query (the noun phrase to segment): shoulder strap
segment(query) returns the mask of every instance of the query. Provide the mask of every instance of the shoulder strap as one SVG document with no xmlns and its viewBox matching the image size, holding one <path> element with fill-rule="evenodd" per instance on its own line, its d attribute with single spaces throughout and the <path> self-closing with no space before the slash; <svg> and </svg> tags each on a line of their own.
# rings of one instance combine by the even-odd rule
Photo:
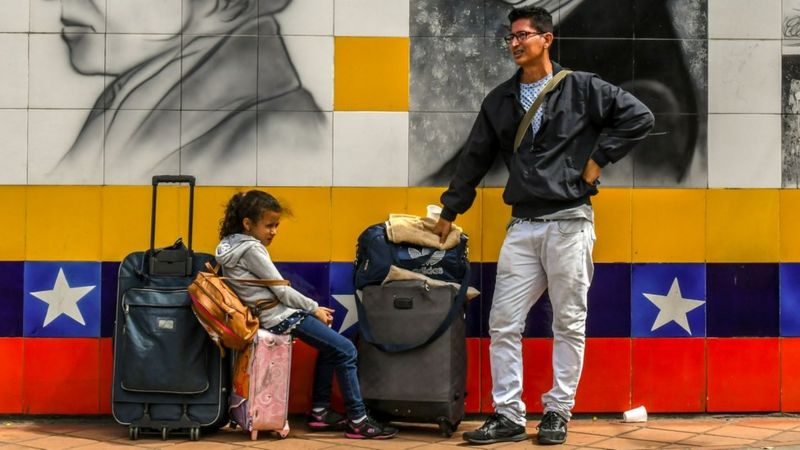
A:
<svg viewBox="0 0 800 450">
<path fill-rule="evenodd" d="M 278 286 L 282 285 L 287 286 L 291 284 L 288 280 L 278 279 L 249 279 L 237 278 L 231 277 L 219 276 L 220 279 L 234 281 L 246 284 L 265 286 Z M 220 266 L 219 265 L 213 266 L 208 262 L 206 262 L 205 265 L 208 270 L 215 274 L 218 274 Z"/>
<path fill-rule="evenodd" d="M 551 91 L 568 75 L 573 71 L 563 69 L 556 74 L 555 74 L 542 90 L 524 116 L 518 127 L 515 138 L 513 150 L 515 152 L 517 151 L 526 132 L 536 112 L 541 105 L 545 98 L 545 95 Z"/>
</svg>

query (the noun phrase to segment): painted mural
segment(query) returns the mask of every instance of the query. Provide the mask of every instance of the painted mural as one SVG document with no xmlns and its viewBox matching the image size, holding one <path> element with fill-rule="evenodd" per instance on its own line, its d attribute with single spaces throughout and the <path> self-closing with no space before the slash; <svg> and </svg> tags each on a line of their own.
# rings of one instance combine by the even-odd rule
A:
<svg viewBox="0 0 800 450">
<path fill-rule="evenodd" d="M 301 291 L 336 310 L 333 329 L 352 337 L 358 326 L 352 282 L 352 261 L 357 234 L 392 213 L 424 214 L 426 204 L 437 202 L 485 94 L 516 70 L 502 42 L 510 6 L 533 3 L 553 9 L 557 26 L 553 58 L 566 67 L 593 72 L 634 92 L 656 112 L 656 130 L 637 152 L 604 170 L 600 194 L 593 199 L 596 215 L 595 276 L 589 298 L 586 364 L 575 411 L 614 412 L 645 404 L 650 412 L 800 411 L 800 365 L 800 190 L 800 171 L 800 0 L 172 0 L 0 0 L 0 128 L 0 227 L 6 232 L 0 242 L 0 364 L 11 369 L 0 373 L 0 414 L 96 414 L 110 411 L 111 349 L 119 260 L 149 244 L 150 175 L 155 172 L 198 176 L 194 242 L 199 251 L 213 251 L 222 204 L 238 188 L 260 185 L 289 203 L 294 213 L 270 250 L 284 275 Z M 468 310 L 468 412 L 492 412 L 486 353 L 496 262 L 509 212 L 500 199 L 505 170 L 498 165 L 487 178 L 474 208 L 457 220 L 470 235 L 471 284 L 483 292 Z M 539 301 L 525 327 L 526 392 L 536 393 L 550 386 L 550 302 Z M 165 189 L 157 246 L 172 242 L 184 229 L 185 191 Z M 297 344 L 291 411 L 301 412 L 308 408 L 313 351 Z"/>
</svg>

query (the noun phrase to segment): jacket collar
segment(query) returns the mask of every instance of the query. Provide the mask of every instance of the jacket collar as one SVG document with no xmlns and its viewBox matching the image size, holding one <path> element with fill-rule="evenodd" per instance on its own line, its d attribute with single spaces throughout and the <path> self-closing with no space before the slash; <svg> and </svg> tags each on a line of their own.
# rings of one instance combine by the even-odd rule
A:
<svg viewBox="0 0 800 450">
<path fill-rule="evenodd" d="M 522 74 L 522 68 L 519 68 L 513 76 L 506 81 L 501 85 L 502 90 L 505 96 L 513 96 L 518 98 L 519 96 L 520 86 L 519 88 L 520 81 L 519 81 Z M 562 66 L 555 61 L 551 60 L 553 68 L 553 76 L 562 70 Z"/>
</svg>

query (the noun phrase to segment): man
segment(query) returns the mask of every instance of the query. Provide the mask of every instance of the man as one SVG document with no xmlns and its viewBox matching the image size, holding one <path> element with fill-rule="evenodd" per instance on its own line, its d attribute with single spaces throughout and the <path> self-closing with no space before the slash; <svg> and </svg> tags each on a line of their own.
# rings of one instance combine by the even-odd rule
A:
<svg viewBox="0 0 800 450">
<path fill-rule="evenodd" d="M 257 133 L 259 150 L 288 147 L 298 152 L 319 149 L 316 139 L 322 136 L 324 117 L 310 93 L 303 88 L 285 47 L 274 14 L 284 9 L 290 0 L 67 0 L 61 0 L 63 33 L 73 69 L 84 75 L 110 75 L 115 77 L 96 102 L 74 143 L 54 168 L 53 175 L 74 173 L 103 161 L 106 175 L 115 183 L 147 181 L 154 172 L 171 173 L 179 166 L 184 173 L 203 173 L 204 183 L 228 182 L 241 178 L 255 160 Z"/>
<path fill-rule="evenodd" d="M 564 443 L 583 362 L 588 291 L 593 272 L 591 254 L 594 241 L 593 218 L 590 197 L 596 193 L 601 168 L 622 158 L 652 130 L 654 118 L 647 107 L 630 94 L 590 73 L 576 72 L 570 74 L 547 96 L 525 132 L 518 149 L 514 149 L 515 135 L 524 114 L 548 81 L 563 69 L 549 58 L 549 48 L 554 41 L 552 17 L 544 8 L 527 6 L 510 12 L 511 33 L 505 39 L 519 69 L 513 77 L 490 92 L 485 99 L 460 158 L 456 174 L 441 200 L 444 207 L 434 231 L 442 237 L 447 235 L 456 216 L 467 211 L 474 201 L 477 186 L 490 167 L 497 153 L 501 155 L 510 173 L 503 196 L 506 203 L 512 206 L 512 218 L 499 256 L 494 297 L 489 319 L 490 351 L 495 412 L 478 430 L 464 433 L 464 440 L 477 444 L 526 440 L 526 407 L 522 400 L 522 334 L 527 313 L 547 288 L 553 308 L 553 388 L 542 396 L 544 415 L 539 426 L 538 441 L 543 444 Z"/>
</svg>

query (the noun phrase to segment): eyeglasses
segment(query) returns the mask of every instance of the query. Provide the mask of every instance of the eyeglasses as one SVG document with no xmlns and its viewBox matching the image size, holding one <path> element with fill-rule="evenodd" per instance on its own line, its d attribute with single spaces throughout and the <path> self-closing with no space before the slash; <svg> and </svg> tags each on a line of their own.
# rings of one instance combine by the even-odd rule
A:
<svg viewBox="0 0 800 450">
<path fill-rule="evenodd" d="M 546 34 L 548 32 L 536 32 L 524 31 L 520 31 L 515 33 L 511 33 L 503 37 L 506 44 L 510 44 L 515 38 L 518 42 L 522 42 L 528 39 L 533 36 Z"/>
</svg>

